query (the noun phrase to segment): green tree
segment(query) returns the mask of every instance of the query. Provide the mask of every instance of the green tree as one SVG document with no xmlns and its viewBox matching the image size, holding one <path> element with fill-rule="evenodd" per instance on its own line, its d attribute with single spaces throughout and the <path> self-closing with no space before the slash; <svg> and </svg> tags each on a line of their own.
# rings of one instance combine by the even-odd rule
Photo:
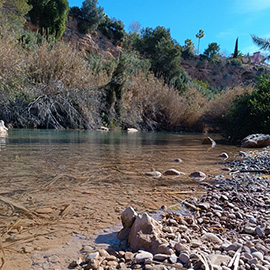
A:
<svg viewBox="0 0 270 270">
<path fill-rule="evenodd" d="M 238 47 L 238 37 L 236 40 L 235 47 L 234 51 L 233 58 L 237 58 L 239 54 Z"/>
<path fill-rule="evenodd" d="M 216 62 L 218 59 L 220 55 L 220 53 L 219 55 L 220 47 L 217 43 L 213 42 L 215 43 L 211 43 L 207 46 L 209 47 L 204 51 L 204 55 L 209 59 L 214 62 Z"/>
<path fill-rule="evenodd" d="M 124 26 L 122 22 L 122 21 L 115 19 L 116 18 L 111 19 L 106 15 L 104 15 L 104 17 L 101 23 L 99 24 L 98 29 L 102 31 L 103 34 L 113 41 L 114 45 L 117 45 L 117 43 L 123 41 L 123 40 L 125 33 Z"/>
<path fill-rule="evenodd" d="M 176 41 L 172 39 L 170 34 L 170 30 L 160 26 L 159 26 L 154 29 L 147 27 L 141 32 L 141 36 L 137 36 L 134 42 L 134 48 L 144 57 L 150 59 L 151 65 L 151 69 L 156 77 L 164 77 L 165 82 L 175 87 L 180 90 L 184 90 L 186 84 L 189 79 L 188 75 L 184 71 L 180 66 L 181 58 L 181 47 Z"/>
<path fill-rule="evenodd" d="M 198 38 L 198 53 L 199 55 L 199 51 L 200 39 L 204 37 L 205 35 L 204 31 L 200 29 L 198 33 L 196 34 L 196 38 Z"/>
<path fill-rule="evenodd" d="M 39 27 L 41 33 L 46 35 L 47 37 L 51 36 L 55 36 L 56 38 L 60 38 L 63 34 L 65 30 L 65 25 L 68 18 L 69 6 L 67 0 L 29 0 L 29 2 L 33 7 L 29 14 L 31 21 Z"/>
<path fill-rule="evenodd" d="M 14 30 L 16 31 L 22 29 L 25 22 L 24 14 L 25 16 L 31 8 L 31 5 L 27 4 L 27 0 L 0 0 L 0 23 L 1 27 L 7 26 L 7 30 Z"/>
<path fill-rule="evenodd" d="M 86 0 L 82 3 L 82 7 L 81 7 L 77 17 L 82 20 L 80 20 L 78 25 L 80 32 L 84 33 L 88 33 L 92 30 L 96 30 L 101 23 L 104 18 L 103 8 L 99 7 L 97 7 L 99 1 L 95 0 Z"/>
<path fill-rule="evenodd" d="M 190 58 L 194 57 L 194 54 L 195 46 L 191 39 L 186 39 L 185 41 L 185 45 L 183 47 L 182 54 L 183 58 L 187 59 Z"/>
<path fill-rule="evenodd" d="M 233 105 L 231 109 L 228 113 L 226 117 L 227 122 L 226 131 L 226 135 L 229 136 L 232 141 L 235 141 L 239 139 L 242 139 L 246 136 L 255 133 L 261 133 L 270 134 L 270 75 L 259 76 L 257 83 L 257 88 L 250 94 L 241 95 L 240 97 L 235 100 Z"/>
</svg>

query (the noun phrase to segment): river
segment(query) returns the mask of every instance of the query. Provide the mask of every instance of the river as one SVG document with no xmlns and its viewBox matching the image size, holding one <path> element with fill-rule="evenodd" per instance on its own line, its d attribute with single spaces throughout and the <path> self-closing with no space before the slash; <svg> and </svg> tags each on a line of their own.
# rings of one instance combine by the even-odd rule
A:
<svg viewBox="0 0 270 270">
<path fill-rule="evenodd" d="M 204 134 L 150 133 L 102 132 L 67 130 L 24 130 L 11 129 L 7 138 L 0 137 L 0 162 L 1 166 L 0 181 L 0 231 L 4 245 L 16 249 L 45 250 L 54 245 L 61 245 L 69 241 L 70 237 L 76 232 L 89 236 L 111 225 L 119 223 L 120 212 L 129 205 L 134 207 L 137 212 L 146 211 L 155 211 L 165 204 L 172 207 L 178 202 L 174 198 L 183 199 L 190 196 L 200 196 L 202 190 L 198 181 L 190 178 L 189 174 L 195 171 L 203 171 L 207 176 L 207 180 L 211 180 L 216 174 L 220 174 L 223 165 L 217 163 L 222 161 L 218 156 L 223 152 L 227 152 L 232 159 L 238 152 L 240 148 L 220 143 L 222 138 L 218 135 L 210 136 L 218 142 L 214 148 L 201 144 Z M 176 169 L 186 174 L 178 177 L 164 176 L 157 179 L 145 176 L 146 171 L 157 170 L 161 172 L 172 168 Z M 29 262 L 24 257 L 18 256 L 11 252 L 12 261 L 8 259 L 9 263 L 13 263 L 12 267 L 7 264 L 8 269 L 14 269 L 24 261 L 26 266 Z M 180 163 L 175 162 L 176 157 L 184 161 Z"/>
</svg>

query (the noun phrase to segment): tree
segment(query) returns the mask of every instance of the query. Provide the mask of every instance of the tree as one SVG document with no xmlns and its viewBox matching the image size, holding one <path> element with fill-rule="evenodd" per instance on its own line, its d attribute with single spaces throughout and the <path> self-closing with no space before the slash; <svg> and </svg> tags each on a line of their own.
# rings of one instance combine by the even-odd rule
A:
<svg viewBox="0 0 270 270">
<path fill-rule="evenodd" d="M 85 0 L 82 4 L 78 18 L 81 19 L 81 20 L 78 25 L 80 32 L 84 33 L 88 33 L 92 30 L 96 30 L 101 23 L 104 18 L 103 8 L 101 7 L 97 7 L 99 1 L 95 0 Z"/>
<path fill-rule="evenodd" d="M 140 32 L 141 28 L 141 24 L 137 21 L 134 21 L 130 23 L 129 27 L 129 31 L 130 33 L 134 33 L 138 34 Z"/>
<path fill-rule="evenodd" d="M 199 55 L 199 51 L 200 39 L 204 37 L 205 35 L 204 31 L 200 29 L 198 33 L 196 34 L 196 38 L 198 38 L 198 53 Z"/>
<path fill-rule="evenodd" d="M 248 93 L 244 95 L 239 96 L 234 102 L 232 107 L 226 116 L 226 127 L 225 131 L 232 141 L 235 141 L 239 139 L 242 139 L 248 135 L 256 133 L 260 133 L 269 134 L 270 132 L 270 74 L 258 77 L 257 85 L 256 89 L 250 94 Z"/>
<path fill-rule="evenodd" d="M 172 39 L 170 34 L 170 30 L 160 26 L 159 26 L 154 29 L 148 27 L 143 30 L 141 34 L 141 37 L 137 37 L 134 43 L 134 48 L 144 57 L 150 59 L 151 65 L 151 69 L 156 77 L 163 77 L 166 83 L 175 86 L 178 90 L 183 90 L 184 84 L 187 80 L 186 74 L 184 74 L 183 70 L 180 66 L 181 58 L 181 47 L 176 41 Z"/>
<path fill-rule="evenodd" d="M 29 14 L 31 21 L 39 27 L 40 33 L 44 34 L 48 37 L 50 36 L 54 36 L 59 39 L 63 34 L 65 30 L 65 25 L 68 18 L 69 6 L 67 0 L 29 0 L 29 2 L 33 7 Z"/>
<path fill-rule="evenodd" d="M 185 59 L 192 58 L 194 56 L 194 52 L 195 48 L 194 44 L 191 39 L 186 39 L 185 41 L 185 45 L 183 47 L 182 55 Z"/>
<path fill-rule="evenodd" d="M 2 27 L 6 26 L 8 30 L 14 30 L 16 31 L 22 29 L 25 22 L 24 14 L 25 16 L 31 8 L 31 5 L 27 4 L 27 0 L 0 0 L 0 23 Z"/>
<path fill-rule="evenodd" d="M 114 19 L 116 18 L 111 19 L 106 15 L 105 15 L 102 21 L 98 26 L 98 29 L 102 31 L 102 32 L 105 36 L 113 41 L 114 45 L 117 45 L 117 43 L 123 41 L 123 40 L 125 33 L 124 26 L 121 20 Z"/>
<path fill-rule="evenodd" d="M 210 60 L 215 62 L 216 60 L 217 62 L 219 55 L 220 57 L 219 50 L 220 52 L 220 47 L 217 43 L 213 42 L 215 43 L 211 43 L 207 46 L 209 47 L 204 51 L 204 55 L 210 59 Z"/>
<path fill-rule="evenodd" d="M 253 42 L 260 47 L 260 49 L 267 51 L 268 51 L 269 55 L 265 58 L 268 60 L 270 59 L 270 38 L 261 38 L 254 35 L 252 35 Z"/>
<path fill-rule="evenodd" d="M 233 53 L 233 58 L 237 58 L 239 54 L 238 47 L 238 37 L 236 40 L 234 54 Z"/>
</svg>

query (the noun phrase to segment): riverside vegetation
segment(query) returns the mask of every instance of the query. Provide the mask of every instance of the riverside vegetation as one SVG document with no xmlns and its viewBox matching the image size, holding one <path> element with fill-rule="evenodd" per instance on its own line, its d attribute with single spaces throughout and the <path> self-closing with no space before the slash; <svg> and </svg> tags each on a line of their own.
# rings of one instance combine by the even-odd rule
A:
<svg viewBox="0 0 270 270">
<path fill-rule="evenodd" d="M 0 18 L 2 22 L 0 41 L 0 118 L 14 128 L 47 128 L 94 129 L 102 125 L 107 127 L 124 129 L 132 127 L 142 130 L 191 131 L 221 131 L 234 141 L 247 135 L 251 132 L 269 132 L 269 119 L 270 111 L 267 102 L 269 98 L 270 84 L 269 76 L 260 77 L 257 88 L 253 85 L 221 89 L 215 89 L 202 81 L 192 79 L 180 65 L 181 58 L 195 58 L 193 41 L 187 40 L 182 48 L 171 36 L 169 29 L 159 26 L 155 29 L 149 28 L 143 29 L 140 34 L 136 29 L 129 33 L 125 32 L 121 21 L 111 19 L 104 13 L 102 8 L 97 8 L 97 1 L 84 1 L 81 8 L 75 7 L 70 10 L 70 14 L 78 19 L 78 26 L 81 33 L 92 33 L 101 32 L 116 45 L 121 45 L 121 56 L 113 58 L 77 50 L 71 44 L 61 41 L 61 36 L 64 32 L 63 25 L 67 20 L 68 8 L 67 1 L 50 1 L 50 6 L 44 5 L 39 6 L 39 1 L 29 1 L 29 6 L 25 0 L 19 5 L 15 0 L 8 3 L 0 0 Z M 203 56 L 214 63 L 219 61 L 219 46 L 215 43 L 210 43 Z M 32 22 L 36 24 L 39 34 L 22 29 L 25 14 L 29 15 Z M 242 125 L 242 123 L 250 123 L 239 130 L 231 127 Z M 239 61 L 237 49 L 233 60 L 227 63 Z M 58 14 L 51 12 L 60 5 Z M 49 19 L 44 20 L 49 12 Z M 15 31 L 14 22 L 17 22 Z"/>
</svg>

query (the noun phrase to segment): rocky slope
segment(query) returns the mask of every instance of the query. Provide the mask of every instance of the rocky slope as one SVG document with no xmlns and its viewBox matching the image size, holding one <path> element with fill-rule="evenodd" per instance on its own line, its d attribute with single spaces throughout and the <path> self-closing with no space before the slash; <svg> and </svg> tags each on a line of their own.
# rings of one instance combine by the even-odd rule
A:
<svg viewBox="0 0 270 270">
<path fill-rule="evenodd" d="M 235 65 L 229 63 L 227 58 L 221 58 L 219 62 L 213 63 L 207 59 L 198 57 L 193 59 L 182 60 L 181 66 L 185 69 L 192 78 L 206 82 L 213 87 L 220 88 L 233 87 L 241 85 L 246 85 L 251 84 L 256 82 L 256 78 L 259 76 L 270 72 L 270 67 L 264 65 L 258 66 L 249 64 Z"/>
</svg>

